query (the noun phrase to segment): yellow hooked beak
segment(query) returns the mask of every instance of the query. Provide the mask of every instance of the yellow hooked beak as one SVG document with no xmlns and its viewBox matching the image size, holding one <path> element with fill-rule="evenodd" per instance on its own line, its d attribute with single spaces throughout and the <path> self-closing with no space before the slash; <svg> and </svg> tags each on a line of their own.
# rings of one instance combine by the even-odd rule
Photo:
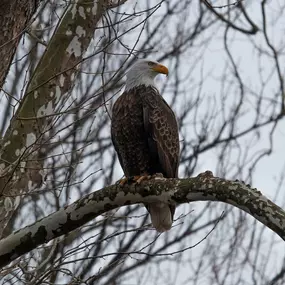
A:
<svg viewBox="0 0 285 285">
<path fill-rule="evenodd" d="M 155 72 L 165 74 L 168 76 L 168 68 L 163 65 L 159 64 L 157 64 L 152 67 L 152 68 Z"/>
</svg>

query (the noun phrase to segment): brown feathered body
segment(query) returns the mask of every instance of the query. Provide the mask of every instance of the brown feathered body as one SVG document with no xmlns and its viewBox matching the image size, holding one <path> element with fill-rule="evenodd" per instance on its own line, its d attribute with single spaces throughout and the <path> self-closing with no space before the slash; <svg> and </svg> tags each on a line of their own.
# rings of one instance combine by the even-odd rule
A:
<svg viewBox="0 0 285 285">
<path fill-rule="evenodd" d="M 141 85 L 124 92 L 118 99 L 113 106 L 112 115 L 111 130 L 112 140 L 118 155 L 120 163 L 127 178 L 139 175 L 153 175 L 157 173 L 161 173 L 168 178 L 176 178 L 178 174 L 179 152 L 179 140 L 177 120 L 174 113 L 155 87 Z M 175 206 L 163 203 L 154 203 L 146 205 L 151 217 L 153 226 L 160 232 L 170 229 L 173 221 Z"/>
</svg>

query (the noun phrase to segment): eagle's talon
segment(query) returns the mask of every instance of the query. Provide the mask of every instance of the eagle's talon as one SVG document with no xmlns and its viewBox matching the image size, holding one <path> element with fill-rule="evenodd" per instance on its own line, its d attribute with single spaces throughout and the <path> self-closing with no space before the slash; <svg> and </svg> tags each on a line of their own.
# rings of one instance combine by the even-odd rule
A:
<svg viewBox="0 0 285 285">
<path fill-rule="evenodd" d="M 123 186 L 127 184 L 133 184 L 131 183 L 139 184 L 143 181 L 145 180 L 149 180 L 155 176 L 153 174 L 153 176 L 145 174 L 146 175 L 139 175 L 128 177 L 123 178 L 117 181 L 116 183 L 121 186 Z"/>
<path fill-rule="evenodd" d="M 123 178 L 119 180 L 115 183 L 121 186 L 123 186 L 127 184 L 128 184 L 129 180 L 128 178 Z"/>
<path fill-rule="evenodd" d="M 141 184 L 141 182 L 145 180 L 149 180 L 153 177 L 150 175 L 138 175 L 133 177 L 133 182 L 134 180 L 135 184 Z"/>
</svg>

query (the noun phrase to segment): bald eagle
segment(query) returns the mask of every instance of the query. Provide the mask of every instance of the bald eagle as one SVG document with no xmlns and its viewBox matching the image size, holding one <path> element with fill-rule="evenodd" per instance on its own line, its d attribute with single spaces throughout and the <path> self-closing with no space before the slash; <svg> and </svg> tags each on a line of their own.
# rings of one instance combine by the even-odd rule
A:
<svg viewBox="0 0 285 285">
<path fill-rule="evenodd" d="M 155 61 L 143 60 L 138 60 L 129 70 L 126 75 L 127 77 L 125 89 L 123 93 L 117 100 L 114 105 L 112 110 L 111 131 L 112 142 L 118 155 L 119 161 L 126 177 L 127 178 L 154 175 L 160 173 L 167 178 L 178 178 L 179 149 L 179 138 L 177 121 L 174 113 L 155 87 L 154 79 L 159 73 L 168 75 L 168 69 L 164 66 Z M 175 209 L 174 205 L 158 202 L 145 205 L 150 214 L 151 218 L 152 224 L 157 231 L 162 232 L 169 230 L 172 226 Z"/>
</svg>

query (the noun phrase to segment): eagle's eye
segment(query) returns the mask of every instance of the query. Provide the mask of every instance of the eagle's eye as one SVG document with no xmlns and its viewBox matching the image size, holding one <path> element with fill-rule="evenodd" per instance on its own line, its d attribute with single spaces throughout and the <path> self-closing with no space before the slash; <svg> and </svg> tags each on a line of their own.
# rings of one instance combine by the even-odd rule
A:
<svg viewBox="0 0 285 285">
<path fill-rule="evenodd" d="M 148 65 L 151 67 L 152 67 L 156 64 L 155 63 L 150 61 L 149 63 L 148 61 Z"/>
</svg>

